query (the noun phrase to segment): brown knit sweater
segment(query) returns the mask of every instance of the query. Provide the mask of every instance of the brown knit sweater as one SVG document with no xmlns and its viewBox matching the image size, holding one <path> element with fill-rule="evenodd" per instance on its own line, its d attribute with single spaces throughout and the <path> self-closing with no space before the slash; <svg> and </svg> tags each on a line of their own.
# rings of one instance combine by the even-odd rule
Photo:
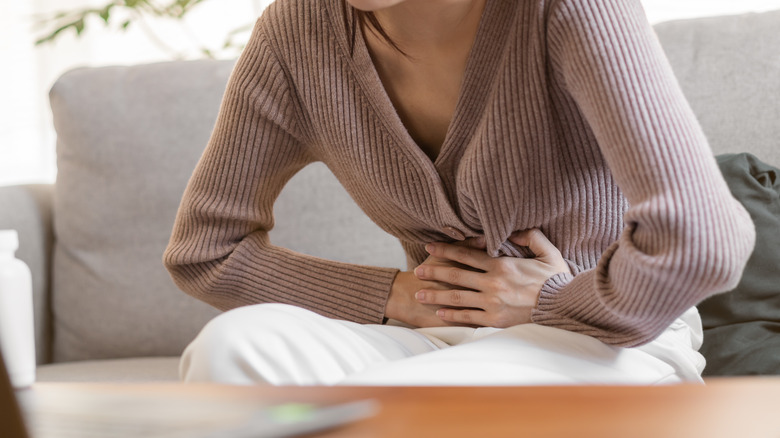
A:
<svg viewBox="0 0 780 438">
<path fill-rule="evenodd" d="M 344 21 L 340 0 L 277 0 L 258 21 L 250 41 L 232 74 L 212 137 L 186 191 L 164 261 L 177 284 L 187 292 L 222 309 L 263 302 L 282 302 L 308 308 L 327 316 L 365 323 L 380 323 L 396 270 L 322 260 L 272 245 L 266 232 L 273 226 L 272 205 L 284 185 L 300 169 L 314 160 L 326 163 L 354 199 L 380 227 L 399 238 L 413 266 L 425 260 L 424 243 L 484 234 L 491 256 L 529 256 L 527 248 L 515 248 L 506 240 L 513 231 L 539 227 L 560 250 L 574 273 L 556 275 L 545 283 L 532 319 L 537 323 L 587 334 L 613 345 L 632 346 L 650 341 L 686 309 L 709 295 L 735 287 L 754 244 L 754 229 L 748 214 L 731 196 L 692 111 L 683 96 L 638 0 L 488 0 L 468 63 L 455 114 L 438 158 L 433 163 L 409 136 L 387 96 L 359 31 L 352 40 L 351 20 Z"/>
</svg>

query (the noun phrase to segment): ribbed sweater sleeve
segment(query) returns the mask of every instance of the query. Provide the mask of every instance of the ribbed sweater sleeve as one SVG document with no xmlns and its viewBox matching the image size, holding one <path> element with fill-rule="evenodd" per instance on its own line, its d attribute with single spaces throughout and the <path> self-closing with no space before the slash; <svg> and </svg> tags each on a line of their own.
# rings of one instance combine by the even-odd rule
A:
<svg viewBox="0 0 780 438">
<path fill-rule="evenodd" d="M 592 129 L 610 169 L 629 203 L 622 235 L 601 257 L 596 268 L 574 276 L 562 274 L 551 278 L 543 288 L 533 320 L 538 323 L 587 334 L 613 345 L 632 346 L 648 342 L 657 336 L 683 311 L 711 294 L 728 290 L 736 285 L 754 244 L 755 232 L 748 214 L 730 194 L 701 130 L 674 77 L 638 0 L 561 0 L 552 6 L 548 30 L 550 61 L 556 76 Z"/>
<path fill-rule="evenodd" d="M 298 121 L 301 111 L 288 80 L 267 40 L 262 21 L 258 21 L 249 43 L 236 65 L 228 84 L 212 136 L 184 194 L 169 245 L 164 256 L 164 263 L 178 286 L 186 292 L 223 310 L 245 305 L 267 302 L 287 303 L 310 309 L 326 316 L 366 323 L 381 323 L 387 297 L 397 270 L 334 262 L 294 252 L 271 244 L 267 233 L 273 226 L 273 203 L 288 180 L 299 170 L 313 160 Z"/>
</svg>

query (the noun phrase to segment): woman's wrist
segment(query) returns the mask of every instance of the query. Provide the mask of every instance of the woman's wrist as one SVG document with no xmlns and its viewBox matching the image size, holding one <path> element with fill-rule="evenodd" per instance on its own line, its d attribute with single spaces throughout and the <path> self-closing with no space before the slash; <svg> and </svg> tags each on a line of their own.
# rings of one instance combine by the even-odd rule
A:
<svg viewBox="0 0 780 438">
<path fill-rule="evenodd" d="M 408 276 L 413 274 L 409 272 L 401 271 L 396 275 L 392 284 L 385 308 L 383 324 L 388 318 L 396 319 L 400 312 L 399 308 L 404 294 L 403 292 L 408 281 Z"/>
</svg>

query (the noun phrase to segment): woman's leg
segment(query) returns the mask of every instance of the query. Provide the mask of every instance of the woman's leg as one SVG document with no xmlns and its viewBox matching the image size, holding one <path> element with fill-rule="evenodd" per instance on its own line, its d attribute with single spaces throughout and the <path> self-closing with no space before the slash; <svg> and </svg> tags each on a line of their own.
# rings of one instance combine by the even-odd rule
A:
<svg viewBox="0 0 780 438">
<path fill-rule="evenodd" d="M 277 385 L 333 384 L 354 373 L 363 371 L 377 364 L 393 361 L 437 350 L 437 346 L 423 335 L 407 328 L 378 325 L 363 325 L 352 322 L 330 319 L 301 308 L 280 304 L 262 304 L 235 309 L 217 317 L 206 325 L 198 336 L 185 350 L 180 365 L 181 379 L 189 381 L 208 381 L 235 384 L 267 383 Z"/>
<path fill-rule="evenodd" d="M 181 376 L 184 380 L 245 384 L 265 382 L 272 384 L 461 385 L 620 384 L 653 384 L 689 381 L 699 382 L 705 360 L 697 351 L 701 343 L 701 323 L 695 308 L 678 319 L 656 340 L 642 347 L 627 349 L 607 346 L 594 338 L 562 330 L 530 324 L 503 329 L 489 328 L 441 327 L 412 330 L 400 327 L 377 325 L 365 325 L 330 319 L 300 308 L 278 304 L 265 304 L 240 308 L 223 314 L 209 323 L 187 349 L 182 357 Z"/>
<path fill-rule="evenodd" d="M 677 320 L 655 341 L 639 348 L 621 348 L 609 346 L 593 338 L 563 330 L 531 324 L 521 325 L 504 329 L 487 328 L 471 329 L 450 327 L 418 329 L 417 331 L 449 342 L 452 347 L 417 356 L 379 365 L 347 377 L 339 384 L 352 385 L 508 385 L 583 384 L 658 384 L 688 381 L 701 382 L 700 374 L 704 365 L 703 357 L 696 351 L 700 345 L 701 324 L 695 307 Z"/>
</svg>

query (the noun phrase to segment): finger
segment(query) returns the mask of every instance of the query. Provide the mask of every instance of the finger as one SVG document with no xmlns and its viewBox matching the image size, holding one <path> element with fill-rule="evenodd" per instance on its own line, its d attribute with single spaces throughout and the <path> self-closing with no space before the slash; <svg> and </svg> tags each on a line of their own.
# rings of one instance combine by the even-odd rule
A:
<svg viewBox="0 0 780 438">
<path fill-rule="evenodd" d="M 430 243 L 425 246 L 426 251 L 433 256 L 446 259 L 460 263 L 464 265 L 479 269 L 485 271 L 489 270 L 489 266 L 493 260 L 484 250 L 464 246 L 445 243 Z"/>
<path fill-rule="evenodd" d="M 486 241 L 484 236 L 478 236 L 476 237 L 469 238 L 461 242 L 452 243 L 454 244 L 482 250 L 486 250 L 487 246 L 486 245 Z"/>
<path fill-rule="evenodd" d="M 542 231 L 537 228 L 526 230 L 513 233 L 509 238 L 510 241 L 521 246 L 527 246 L 535 254 L 536 258 L 544 258 L 552 256 L 560 256 L 560 251 L 547 238 Z"/>
<path fill-rule="evenodd" d="M 475 290 L 483 290 L 486 285 L 487 280 L 484 273 L 455 267 L 439 266 L 423 264 L 415 268 L 414 272 L 418 279 L 426 281 L 437 281 L 449 284 L 458 287 Z"/>
<path fill-rule="evenodd" d="M 484 296 L 479 292 L 463 290 L 430 290 L 424 289 L 419 291 L 415 294 L 415 298 L 421 303 L 428 304 L 434 304 L 452 307 L 466 307 L 483 309 L 485 304 Z"/>
<path fill-rule="evenodd" d="M 454 323 L 471 326 L 489 326 L 490 324 L 487 317 L 487 312 L 477 309 L 461 309 L 444 308 L 437 310 L 436 315 L 442 320 L 446 322 Z"/>
</svg>

